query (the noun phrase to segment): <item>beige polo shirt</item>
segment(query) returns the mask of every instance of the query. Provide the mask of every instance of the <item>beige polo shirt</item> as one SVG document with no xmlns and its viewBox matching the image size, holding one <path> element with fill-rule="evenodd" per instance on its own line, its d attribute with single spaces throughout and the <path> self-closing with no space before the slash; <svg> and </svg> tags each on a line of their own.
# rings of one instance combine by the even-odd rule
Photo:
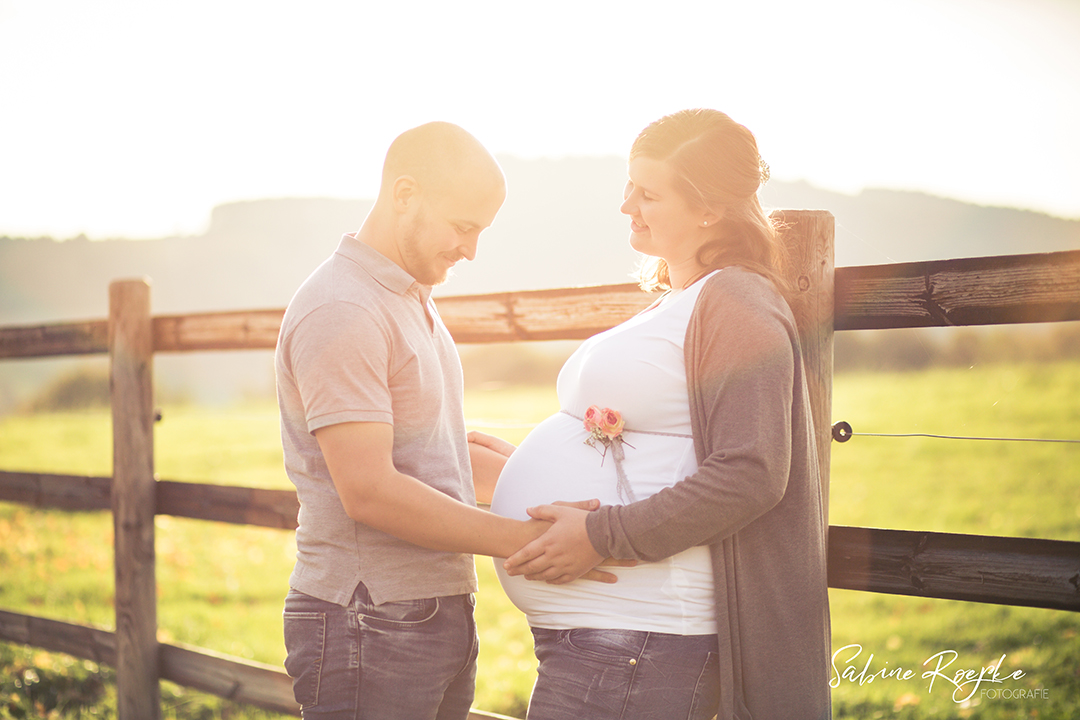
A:
<svg viewBox="0 0 1080 720">
<path fill-rule="evenodd" d="M 346 233 L 336 252 L 303 283 L 290 303 L 282 323 L 275 360 L 285 466 L 300 499 L 296 565 L 289 585 L 300 592 L 342 605 L 348 604 L 358 583 L 363 581 L 375 603 L 461 594 L 477 590 L 473 556 L 424 549 L 352 520 L 342 506 L 313 432 L 322 427 L 345 422 L 382 422 L 394 425 L 393 461 L 397 469 L 464 503 L 475 505 L 462 404 L 463 388 L 461 365 L 453 342 L 430 298 L 431 290 L 374 249 Z"/>
</svg>

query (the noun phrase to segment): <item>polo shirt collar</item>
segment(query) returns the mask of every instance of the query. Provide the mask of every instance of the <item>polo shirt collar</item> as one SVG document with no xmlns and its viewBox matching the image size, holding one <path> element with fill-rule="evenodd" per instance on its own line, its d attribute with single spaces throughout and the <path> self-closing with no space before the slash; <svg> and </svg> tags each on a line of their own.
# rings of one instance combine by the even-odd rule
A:
<svg viewBox="0 0 1080 720">
<path fill-rule="evenodd" d="M 414 285 L 422 303 L 426 304 L 432 292 L 432 287 L 421 283 L 383 254 L 356 238 L 355 233 L 345 233 L 342 237 L 336 252 L 358 264 L 362 268 L 378 283 L 392 292 L 402 295 L 408 294 Z"/>
</svg>

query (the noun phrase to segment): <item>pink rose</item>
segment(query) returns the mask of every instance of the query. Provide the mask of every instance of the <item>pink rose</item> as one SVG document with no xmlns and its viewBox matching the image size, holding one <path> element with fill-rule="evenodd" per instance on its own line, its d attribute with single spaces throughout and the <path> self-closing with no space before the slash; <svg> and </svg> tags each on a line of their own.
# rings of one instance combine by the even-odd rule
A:
<svg viewBox="0 0 1080 720">
<path fill-rule="evenodd" d="M 622 432 L 624 425 L 624 421 L 618 411 L 605 408 L 601 411 L 601 416 L 599 424 L 599 429 L 610 439 L 615 439 Z"/>
<path fill-rule="evenodd" d="M 601 419 L 603 414 L 603 410 L 597 406 L 593 405 L 586 410 L 584 418 L 584 426 L 587 432 L 592 433 L 600 427 Z"/>
</svg>

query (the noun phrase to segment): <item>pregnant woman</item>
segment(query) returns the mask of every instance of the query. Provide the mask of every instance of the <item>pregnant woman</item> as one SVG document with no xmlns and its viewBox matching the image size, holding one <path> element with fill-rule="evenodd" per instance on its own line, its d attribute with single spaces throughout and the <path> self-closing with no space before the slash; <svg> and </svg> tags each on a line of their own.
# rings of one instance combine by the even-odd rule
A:
<svg viewBox="0 0 1080 720">
<path fill-rule="evenodd" d="M 794 321 L 781 292 L 779 241 L 755 194 L 767 173 L 751 133 L 719 111 L 691 109 L 665 117 L 646 128 L 632 146 L 623 212 L 631 217 L 631 246 L 653 260 L 643 271 L 643 286 L 668 290 L 652 306 L 630 320 L 584 342 L 562 369 L 556 385 L 562 410 L 539 425 L 506 460 L 492 500 L 493 513 L 525 520 L 531 514 L 556 522 L 549 532 L 504 564 L 496 562 L 505 591 L 531 622 L 539 668 L 528 714 L 529 720 L 636 718 L 827 718 L 830 714 L 828 683 L 829 626 L 825 569 L 825 530 L 808 397 Z M 573 579 L 606 557 L 639 561 L 637 566 L 617 569 L 617 584 L 578 582 Z M 601 499 L 602 507 L 594 513 L 548 505 L 556 500 Z"/>
</svg>

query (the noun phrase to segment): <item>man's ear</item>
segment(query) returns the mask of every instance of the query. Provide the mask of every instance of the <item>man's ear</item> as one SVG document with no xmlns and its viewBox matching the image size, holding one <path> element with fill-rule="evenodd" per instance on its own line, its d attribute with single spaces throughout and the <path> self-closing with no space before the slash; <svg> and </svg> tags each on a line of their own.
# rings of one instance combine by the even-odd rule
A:
<svg viewBox="0 0 1080 720">
<path fill-rule="evenodd" d="M 394 182 L 392 189 L 392 194 L 393 206 L 396 212 L 400 214 L 406 214 L 418 204 L 420 195 L 420 187 L 418 182 L 412 176 L 404 175 L 397 178 Z"/>
</svg>

